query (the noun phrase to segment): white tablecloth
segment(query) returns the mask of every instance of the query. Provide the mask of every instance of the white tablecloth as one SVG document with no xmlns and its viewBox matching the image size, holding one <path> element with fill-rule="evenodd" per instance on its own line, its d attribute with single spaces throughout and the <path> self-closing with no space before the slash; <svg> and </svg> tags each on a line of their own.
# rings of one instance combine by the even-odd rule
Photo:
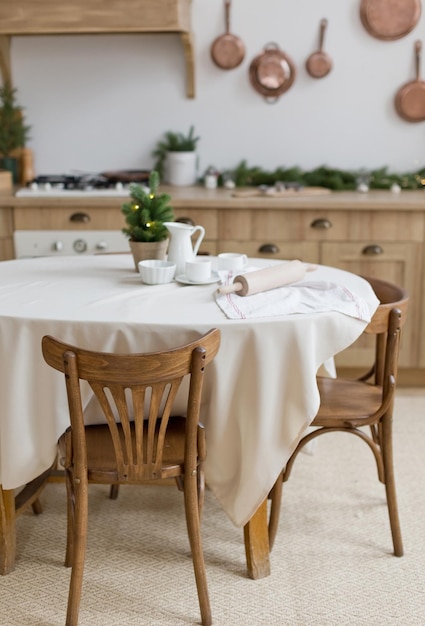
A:
<svg viewBox="0 0 425 626">
<path fill-rule="evenodd" d="M 207 482 L 231 520 L 238 526 L 245 524 L 263 501 L 298 440 L 317 412 L 319 399 L 315 375 L 320 365 L 353 342 L 363 332 L 366 322 L 337 312 L 328 312 L 239 320 L 227 319 L 214 300 L 216 285 L 188 286 L 174 283 L 156 286 L 143 285 L 129 254 L 15 260 L 0 263 L 0 354 L 2 369 L 0 380 L 0 481 L 5 489 L 17 488 L 47 469 L 55 457 L 57 439 L 69 424 L 68 412 L 63 377 L 43 363 L 40 344 L 44 333 L 93 350 L 135 352 L 165 349 L 188 341 L 216 326 L 222 332 L 221 350 L 207 372 L 203 409 L 207 436 L 208 456 L 205 468 Z M 314 278 L 341 284 L 366 300 L 372 314 L 378 303 L 368 283 L 355 275 L 319 265 Z M 255 260 L 257 266 L 265 263 Z"/>
</svg>

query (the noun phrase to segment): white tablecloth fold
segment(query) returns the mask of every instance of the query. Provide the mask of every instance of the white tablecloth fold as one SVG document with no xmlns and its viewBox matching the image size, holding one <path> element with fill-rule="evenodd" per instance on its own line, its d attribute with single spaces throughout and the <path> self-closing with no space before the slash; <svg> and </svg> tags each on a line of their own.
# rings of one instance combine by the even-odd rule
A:
<svg viewBox="0 0 425 626">
<path fill-rule="evenodd" d="M 367 303 L 362 297 L 356 295 L 345 286 L 326 281 L 302 281 L 249 296 L 242 297 L 235 293 L 225 294 L 215 293 L 215 301 L 229 319 L 242 319 L 268 317 L 301 313 L 311 313 L 336 311 L 367 322 L 371 320 L 371 312 Z"/>
</svg>

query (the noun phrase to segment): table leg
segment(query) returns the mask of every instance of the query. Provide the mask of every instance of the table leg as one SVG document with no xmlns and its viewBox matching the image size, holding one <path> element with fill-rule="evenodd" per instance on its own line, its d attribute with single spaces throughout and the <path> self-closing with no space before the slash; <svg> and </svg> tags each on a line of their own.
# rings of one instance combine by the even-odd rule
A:
<svg viewBox="0 0 425 626">
<path fill-rule="evenodd" d="M 50 468 L 26 485 L 15 495 L 15 490 L 4 490 L 0 484 L 0 575 L 4 575 L 9 573 L 14 570 L 15 566 L 16 542 L 16 519 L 27 507 L 31 506 L 35 515 L 42 513 L 41 505 L 38 498 L 48 482 L 52 469 Z"/>
<path fill-rule="evenodd" d="M 15 566 L 16 537 L 15 520 L 15 499 L 14 490 L 3 490 L 0 484 L 0 575 L 4 575 L 14 570 Z"/>
<path fill-rule="evenodd" d="M 259 579 L 270 575 L 269 544 L 268 535 L 267 512 L 267 498 L 244 527 L 244 536 L 248 575 L 251 579 Z"/>
</svg>

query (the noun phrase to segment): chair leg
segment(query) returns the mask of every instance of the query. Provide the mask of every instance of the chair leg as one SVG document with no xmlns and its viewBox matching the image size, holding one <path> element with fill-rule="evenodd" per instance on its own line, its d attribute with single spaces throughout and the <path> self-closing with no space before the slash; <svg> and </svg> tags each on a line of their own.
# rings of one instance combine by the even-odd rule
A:
<svg viewBox="0 0 425 626">
<path fill-rule="evenodd" d="M 281 506 L 283 482 L 283 472 L 281 472 L 278 477 L 269 495 L 269 498 L 271 502 L 268 527 L 269 545 L 270 553 L 273 547 L 277 532 L 279 523 Z"/>
<path fill-rule="evenodd" d="M 67 536 L 66 543 L 65 566 L 70 567 L 72 566 L 73 554 L 73 537 L 74 533 L 75 511 L 75 496 L 72 477 L 69 471 L 66 472 L 67 511 Z"/>
<path fill-rule="evenodd" d="M 41 514 L 43 511 L 41 503 L 39 499 L 37 498 L 32 504 L 32 509 L 34 514 L 37 515 Z"/>
<path fill-rule="evenodd" d="M 205 498 L 205 477 L 203 469 L 200 467 L 198 467 L 197 480 L 197 487 L 198 509 L 199 519 L 202 520 L 202 514 Z"/>
<path fill-rule="evenodd" d="M 401 557 L 404 553 L 398 511 L 393 461 L 392 434 L 391 417 L 383 419 L 382 428 L 382 432 L 381 451 L 383 459 L 385 478 L 385 486 L 388 510 L 395 556 Z"/>
<path fill-rule="evenodd" d="M 112 484 L 110 487 L 110 491 L 109 498 L 113 500 L 116 500 L 118 497 L 119 489 L 119 485 L 117 484 Z"/>
<path fill-rule="evenodd" d="M 66 626 L 77 626 L 81 597 L 87 538 L 88 504 L 88 491 L 87 482 L 83 483 L 81 482 L 75 486 L 75 513 L 73 533 L 73 544 L 72 567 L 69 591 L 66 622 Z"/>
<path fill-rule="evenodd" d="M 186 520 L 195 576 L 200 608 L 202 625 L 205 626 L 211 626 L 212 622 L 212 618 L 208 591 L 200 529 L 200 522 L 198 506 L 197 487 L 197 476 L 186 476 L 184 486 L 184 496 Z"/>
</svg>

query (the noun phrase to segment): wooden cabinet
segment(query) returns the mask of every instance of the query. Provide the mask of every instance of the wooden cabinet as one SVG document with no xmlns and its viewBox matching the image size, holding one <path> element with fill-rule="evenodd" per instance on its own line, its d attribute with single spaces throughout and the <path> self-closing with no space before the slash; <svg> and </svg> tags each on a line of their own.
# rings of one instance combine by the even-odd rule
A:
<svg viewBox="0 0 425 626">
<path fill-rule="evenodd" d="M 419 345 L 417 339 L 417 330 L 420 324 L 421 302 L 417 296 L 421 293 L 421 269 L 423 261 L 424 214 L 419 212 L 331 211 L 324 209 L 315 211 L 305 210 L 256 210 L 241 210 L 220 213 L 218 252 L 239 251 L 254 256 L 282 259 L 298 258 L 307 262 L 329 265 L 363 275 L 385 279 L 404 286 L 411 295 L 408 318 L 403 335 L 399 364 L 406 367 L 419 361 Z M 363 338 L 337 359 L 338 365 L 343 366 L 368 364 L 370 347 Z"/>
<path fill-rule="evenodd" d="M 85 206 L 84 204 L 67 206 L 58 205 L 48 206 L 39 205 L 25 206 L 19 206 L 14 208 L 14 222 L 15 230 L 121 230 L 125 225 L 124 217 L 118 205 L 116 206 L 108 207 L 103 204 L 99 205 Z"/>
<path fill-rule="evenodd" d="M 186 188 L 162 187 L 163 191 L 171 195 L 176 218 L 204 226 L 206 233 L 200 252 L 212 254 L 228 251 L 240 251 L 253 257 L 257 256 L 275 259 L 290 259 L 299 258 L 307 262 L 326 264 L 357 273 L 390 280 L 402 285 L 408 290 L 410 297 L 408 316 L 402 339 L 400 363 L 406 374 L 404 384 L 425 384 L 425 192 L 403 192 L 397 195 L 386 192 L 372 192 L 368 194 L 344 193 L 333 193 L 328 196 L 284 199 L 270 199 L 236 198 L 227 190 L 206 190 L 200 187 Z M 57 198 L 0 198 L 0 258 L 6 259 L 12 256 L 11 236 L 14 230 L 121 230 L 125 224 L 120 208 L 123 199 L 111 198 Z M 362 337 L 358 342 L 336 360 L 339 366 L 354 367 L 364 364 L 370 348 Z"/>
<path fill-rule="evenodd" d="M 0 260 L 8 260 L 14 258 L 13 241 L 13 217 L 12 213 L 13 209 L 10 207 L 0 208 Z"/>
<path fill-rule="evenodd" d="M 419 288 L 420 273 L 416 269 L 421 266 L 422 256 L 422 247 L 420 243 L 386 242 L 381 245 L 377 243 L 371 244 L 366 241 L 352 242 L 324 243 L 322 247 L 321 260 L 322 264 L 338 267 L 362 275 L 380 278 L 402 285 L 407 289 L 410 295 L 410 300 L 406 324 L 403 330 L 399 360 L 400 366 L 408 367 L 412 363 L 417 363 L 419 356 L 418 351 L 417 330 L 419 322 L 420 302 L 416 296 L 420 293 Z M 353 360 L 359 365 L 368 363 L 368 343 L 364 337 L 351 348 L 336 360 L 339 365 L 349 366 Z M 377 246 L 381 251 L 377 254 L 368 255 L 364 253 L 365 248 Z"/>
<path fill-rule="evenodd" d="M 199 251 L 200 253 L 205 254 L 216 255 L 218 252 L 218 210 L 212 210 L 185 208 L 175 208 L 175 218 L 193 225 L 202 225 L 205 229 L 205 236 L 201 244 Z"/>
</svg>

